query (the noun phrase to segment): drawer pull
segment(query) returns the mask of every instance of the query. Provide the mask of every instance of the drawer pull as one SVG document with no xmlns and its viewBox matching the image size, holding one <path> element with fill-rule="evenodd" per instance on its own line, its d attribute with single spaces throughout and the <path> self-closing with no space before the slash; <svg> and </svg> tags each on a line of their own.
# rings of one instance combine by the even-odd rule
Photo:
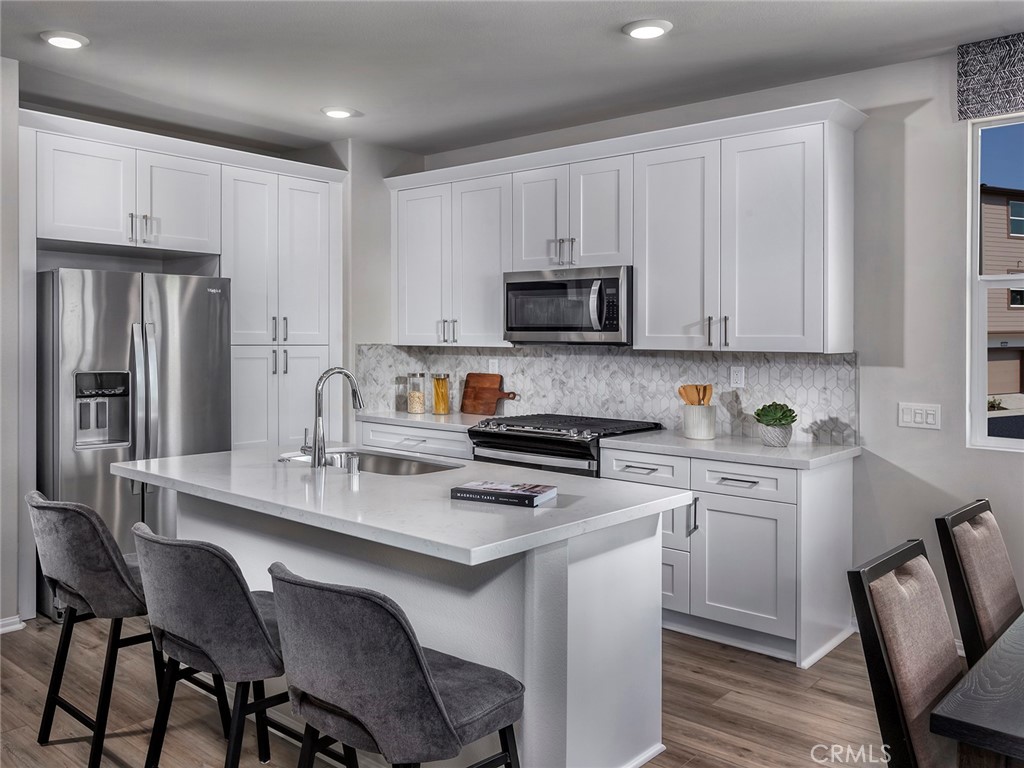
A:
<svg viewBox="0 0 1024 768">
<path fill-rule="evenodd" d="M 759 485 L 760 481 L 756 480 L 748 480 L 739 478 L 723 477 L 719 479 L 718 484 L 721 485 L 751 489 Z"/>
<path fill-rule="evenodd" d="M 423 438 L 406 437 L 399 442 L 399 444 L 403 444 L 407 443 L 418 444 L 427 442 L 427 439 Z"/>
<path fill-rule="evenodd" d="M 624 465 L 621 469 L 621 471 L 626 472 L 650 475 L 658 471 L 658 467 L 647 467 L 635 465 Z"/>
<path fill-rule="evenodd" d="M 685 535 L 688 537 L 697 531 L 699 527 L 697 520 L 697 504 L 699 501 L 700 496 L 694 496 L 692 503 L 688 507 L 687 516 L 692 519 L 692 526 L 688 523 Z"/>
</svg>

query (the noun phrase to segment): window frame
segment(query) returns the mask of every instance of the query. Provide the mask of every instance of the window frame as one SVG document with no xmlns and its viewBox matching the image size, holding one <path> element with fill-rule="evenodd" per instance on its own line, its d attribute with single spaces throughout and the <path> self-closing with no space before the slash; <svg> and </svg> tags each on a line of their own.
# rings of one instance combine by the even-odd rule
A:
<svg viewBox="0 0 1024 768">
<path fill-rule="evenodd" d="M 1024 207 L 1024 199 L 1020 200 L 1013 200 L 1007 199 L 1007 233 L 1008 237 L 1017 238 L 1024 238 L 1024 232 L 1016 233 L 1012 232 L 1012 225 L 1014 221 L 1019 221 L 1024 222 L 1024 212 L 1019 216 L 1012 215 L 1012 208 L 1014 204 Z"/>
<path fill-rule="evenodd" d="M 1024 122 L 1024 112 L 993 118 L 968 120 L 968 177 L 970 186 L 968 198 L 967 297 L 967 410 L 967 447 L 1024 453 L 1024 439 L 992 437 L 988 435 L 988 290 L 995 289 L 1018 290 L 1024 289 L 1024 272 L 984 275 L 981 260 L 981 202 L 980 183 L 981 135 L 983 129 Z M 1009 235 L 1009 204 L 1007 230 Z"/>
</svg>

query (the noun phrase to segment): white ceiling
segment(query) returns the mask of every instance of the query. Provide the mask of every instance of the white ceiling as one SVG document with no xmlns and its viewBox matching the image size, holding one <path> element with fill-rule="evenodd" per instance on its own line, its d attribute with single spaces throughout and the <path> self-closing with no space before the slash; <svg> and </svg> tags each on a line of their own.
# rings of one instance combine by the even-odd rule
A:
<svg viewBox="0 0 1024 768">
<path fill-rule="evenodd" d="M 3 56 L 20 60 L 22 101 L 200 134 L 222 134 L 265 148 L 304 148 L 351 136 L 426 154 L 933 55 L 964 43 L 1024 31 L 1024 4 L 1019 0 L 687 0 L 648 2 L 644 0 L 508 1 L 371 0 L 230 2 L 5 0 L 0 7 Z M 665 18 L 676 26 L 671 34 L 654 42 L 635 42 L 619 32 L 624 23 L 642 18 Z M 80 51 L 64 52 L 41 42 L 39 32 L 58 29 L 84 33 L 93 43 Z M 346 121 L 329 120 L 318 111 L 325 105 L 351 106 L 363 115 Z"/>
</svg>

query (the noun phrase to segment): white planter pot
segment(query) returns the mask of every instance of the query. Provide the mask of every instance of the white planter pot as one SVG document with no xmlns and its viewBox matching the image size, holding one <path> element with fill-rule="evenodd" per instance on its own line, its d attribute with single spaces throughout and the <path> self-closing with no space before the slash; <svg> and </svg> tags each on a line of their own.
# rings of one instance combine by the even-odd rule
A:
<svg viewBox="0 0 1024 768">
<path fill-rule="evenodd" d="M 771 426 L 759 424 L 759 432 L 763 444 L 772 447 L 786 447 L 790 442 L 792 435 L 792 425 L 780 426 Z"/>
</svg>

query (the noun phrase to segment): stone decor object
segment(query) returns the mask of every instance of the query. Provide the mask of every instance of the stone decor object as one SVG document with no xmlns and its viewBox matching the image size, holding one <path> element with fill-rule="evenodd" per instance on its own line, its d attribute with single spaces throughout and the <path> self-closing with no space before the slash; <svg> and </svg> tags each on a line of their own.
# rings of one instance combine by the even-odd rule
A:
<svg viewBox="0 0 1024 768">
<path fill-rule="evenodd" d="M 772 402 L 759 408 L 753 414 L 759 425 L 759 433 L 763 444 L 772 447 L 787 447 L 792 437 L 792 425 L 797 419 L 797 413 L 785 403 Z"/>
<path fill-rule="evenodd" d="M 1024 111 L 1024 32 L 958 46 L 957 53 L 957 104 L 959 120 L 998 116 Z"/>
</svg>

